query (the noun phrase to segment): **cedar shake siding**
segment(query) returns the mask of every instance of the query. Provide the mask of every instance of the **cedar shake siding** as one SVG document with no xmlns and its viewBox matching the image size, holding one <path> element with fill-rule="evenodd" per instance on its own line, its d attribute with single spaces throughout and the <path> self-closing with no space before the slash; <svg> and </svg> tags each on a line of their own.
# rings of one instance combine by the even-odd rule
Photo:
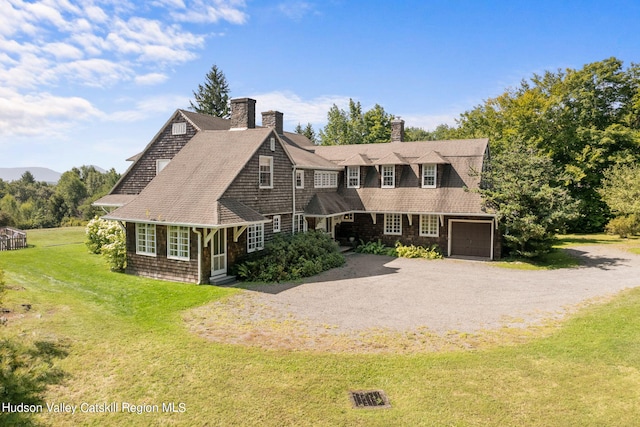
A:
<svg viewBox="0 0 640 427">
<path fill-rule="evenodd" d="M 156 175 L 157 166 L 156 161 L 160 159 L 166 159 L 171 160 L 187 143 L 197 132 L 193 125 L 178 113 L 167 125 L 146 150 L 131 166 L 129 171 L 124 175 L 122 180 L 112 190 L 111 194 L 139 194 L 149 183 Z M 174 123 L 186 123 L 186 133 L 181 135 L 172 135 L 172 128 Z"/>
<path fill-rule="evenodd" d="M 489 219 L 480 217 L 438 215 L 439 226 L 438 231 L 438 237 L 420 236 L 420 215 L 411 215 L 412 222 L 409 226 L 408 214 L 401 214 L 402 224 L 402 235 L 384 235 L 384 214 L 376 213 L 376 224 L 373 223 L 372 214 L 366 213 L 354 213 L 354 222 L 342 222 L 336 226 L 336 237 L 342 244 L 348 244 L 350 237 L 354 237 L 356 243 L 361 240 L 365 243 L 371 241 L 379 241 L 392 248 L 398 240 L 404 245 L 429 246 L 437 244 L 445 255 L 448 249 L 449 220 L 480 221 Z M 501 240 L 496 233 L 493 247 L 494 259 L 499 259 L 501 255 Z M 441 216 L 445 222 L 441 224 Z"/>
<path fill-rule="evenodd" d="M 270 137 L 277 138 L 273 131 L 260 146 L 255 153 L 242 169 L 225 192 L 222 197 L 237 200 L 252 209 L 266 216 L 288 212 L 292 211 L 292 175 L 293 165 L 280 143 L 276 139 L 274 152 L 270 148 Z M 260 188 L 259 181 L 259 162 L 261 156 L 273 157 L 273 188 Z"/>
<path fill-rule="evenodd" d="M 162 225 L 156 225 L 156 252 L 155 256 L 136 254 L 136 223 L 126 223 L 127 266 L 125 273 L 158 279 L 194 283 L 198 283 L 198 248 L 197 243 L 198 239 L 197 235 L 190 230 L 189 252 L 190 252 L 189 260 L 177 260 L 167 258 L 167 227 Z"/>
</svg>

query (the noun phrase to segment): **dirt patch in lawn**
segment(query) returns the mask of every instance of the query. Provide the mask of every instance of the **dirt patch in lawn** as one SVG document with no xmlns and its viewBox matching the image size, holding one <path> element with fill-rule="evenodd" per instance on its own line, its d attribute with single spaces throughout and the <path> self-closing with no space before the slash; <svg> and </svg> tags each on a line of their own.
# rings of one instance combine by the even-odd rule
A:
<svg viewBox="0 0 640 427">
<path fill-rule="evenodd" d="M 498 345 L 512 345 L 524 343 L 533 338 L 550 335 L 559 328 L 561 316 L 557 313 L 534 325 L 526 323 L 523 318 L 504 317 L 504 326 L 497 329 L 476 331 L 472 333 L 454 330 L 438 333 L 424 326 L 402 331 L 379 327 L 346 329 L 334 324 L 319 323 L 293 313 L 275 309 L 261 301 L 258 295 L 247 291 L 238 295 L 188 311 L 183 317 L 190 331 L 210 341 L 221 343 L 251 346 L 272 350 L 278 350 L 332 353 L 419 353 L 458 350 L 473 350 Z"/>
</svg>

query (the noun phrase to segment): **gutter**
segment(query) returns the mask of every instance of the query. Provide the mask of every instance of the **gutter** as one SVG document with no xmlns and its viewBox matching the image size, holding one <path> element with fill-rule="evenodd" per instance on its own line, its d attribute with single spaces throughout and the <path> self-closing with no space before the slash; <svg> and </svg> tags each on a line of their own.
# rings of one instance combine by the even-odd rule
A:
<svg viewBox="0 0 640 427">
<path fill-rule="evenodd" d="M 291 217 L 292 224 L 292 228 L 291 233 L 293 236 L 295 228 L 294 225 L 296 210 L 296 166 L 297 165 L 293 164 L 292 175 L 292 196 L 293 194 L 292 201 L 292 219 Z"/>
</svg>

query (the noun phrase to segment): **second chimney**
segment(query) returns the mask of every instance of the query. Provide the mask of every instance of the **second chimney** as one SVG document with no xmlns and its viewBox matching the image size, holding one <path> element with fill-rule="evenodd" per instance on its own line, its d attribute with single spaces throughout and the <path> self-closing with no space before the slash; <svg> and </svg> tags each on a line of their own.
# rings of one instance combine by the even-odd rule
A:
<svg viewBox="0 0 640 427">
<path fill-rule="evenodd" d="M 404 120 L 400 119 L 395 119 L 391 121 L 391 142 L 404 142 Z"/>
<path fill-rule="evenodd" d="M 248 98 L 231 99 L 231 129 L 255 129 L 255 108 L 256 100 Z"/>
<path fill-rule="evenodd" d="M 283 135 L 283 113 L 276 111 L 270 110 L 272 111 L 262 112 L 262 126 L 267 127 L 274 129 L 278 135 Z"/>
</svg>

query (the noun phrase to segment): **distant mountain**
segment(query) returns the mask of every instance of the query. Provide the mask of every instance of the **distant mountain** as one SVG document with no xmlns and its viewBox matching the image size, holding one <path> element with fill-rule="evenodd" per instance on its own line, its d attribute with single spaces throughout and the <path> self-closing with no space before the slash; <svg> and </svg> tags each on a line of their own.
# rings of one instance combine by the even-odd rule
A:
<svg viewBox="0 0 640 427">
<path fill-rule="evenodd" d="M 60 173 L 48 168 L 38 167 L 21 167 L 19 168 L 0 168 L 0 179 L 7 181 L 19 180 L 26 171 L 30 171 L 36 181 L 43 181 L 56 184 L 62 174 Z"/>
</svg>

